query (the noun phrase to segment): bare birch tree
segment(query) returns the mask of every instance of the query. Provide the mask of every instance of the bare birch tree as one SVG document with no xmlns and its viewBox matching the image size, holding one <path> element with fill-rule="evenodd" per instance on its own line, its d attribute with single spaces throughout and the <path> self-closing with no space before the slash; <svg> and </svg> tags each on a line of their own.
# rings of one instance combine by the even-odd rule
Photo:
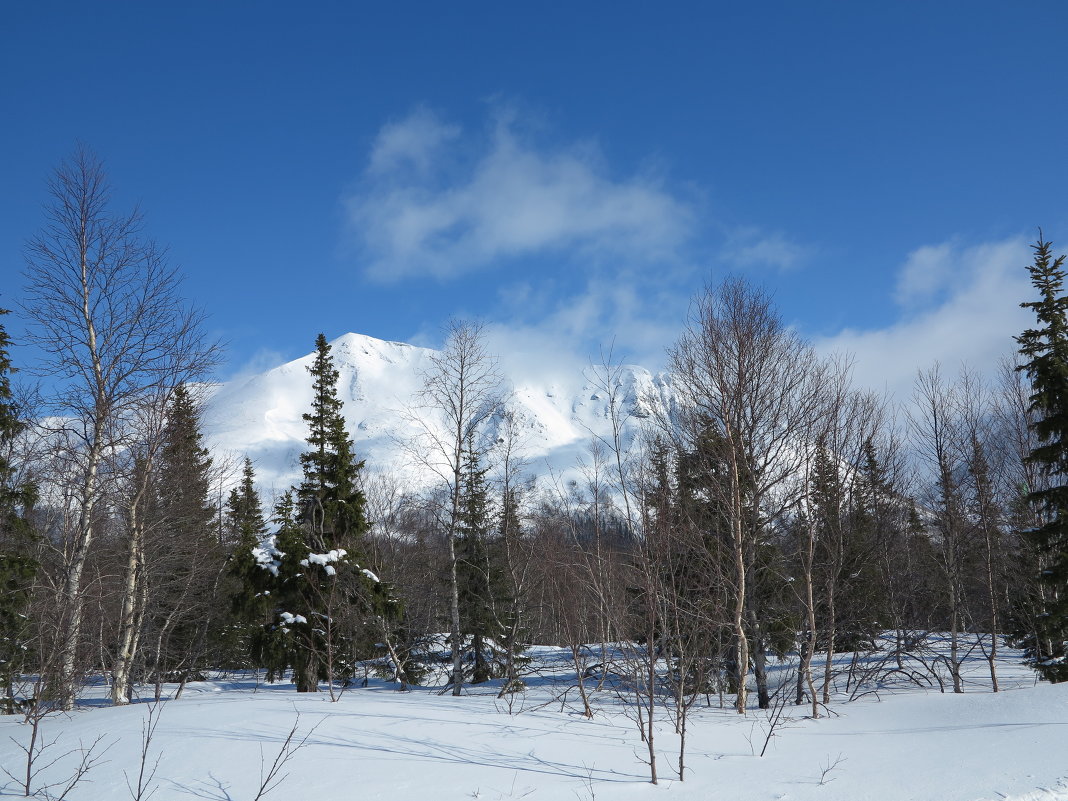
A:
<svg viewBox="0 0 1068 801">
<path fill-rule="evenodd" d="M 965 449 L 962 458 L 967 467 L 968 511 L 971 536 L 980 543 L 982 567 L 978 582 L 984 602 L 971 615 L 984 623 L 984 628 L 990 635 L 990 646 L 986 654 L 993 692 L 999 691 L 997 669 L 999 628 L 1002 624 L 1002 590 L 1004 586 L 1004 563 L 1003 538 L 1005 504 L 999 494 L 999 482 L 995 479 L 999 466 L 991 457 L 997 455 L 993 442 L 993 398 L 984 381 L 974 372 L 966 370 L 961 374 L 959 399 L 962 428 L 961 446 Z"/>
<path fill-rule="evenodd" d="M 928 370 L 918 373 L 914 394 L 914 404 L 909 413 L 909 422 L 917 455 L 930 471 L 931 481 L 927 489 L 927 500 L 936 517 L 935 539 L 945 595 L 950 633 L 950 652 L 947 662 L 955 693 L 963 692 L 961 675 L 960 634 L 964 610 L 964 567 L 966 543 L 965 537 L 963 499 L 960 485 L 965 471 L 960 440 L 962 427 L 959 412 L 958 387 L 947 385 L 937 364 Z"/>
<path fill-rule="evenodd" d="M 724 467 L 723 479 L 714 485 L 728 522 L 733 574 L 732 627 L 734 631 L 738 678 L 737 711 L 744 715 L 747 701 L 746 678 L 751 657 L 749 642 L 751 635 L 759 653 L 762 637 L 759 617 L 752 614 L 751 575 L 757 546 L 768 521 L 777 517 L 781 509 L 792 504 L 791 493 L 797 491 L 798 441 L 818 413 L 818 390 L 822 371 L 810 347 L 783 325 L 767 295 L 741 279 L 728 279 L 715 289 L 706 289 L 693 303 L 687 328 L 670 352 L 671 370 L 685 410 L 683 436 L 703 436 L 710 426 L 714 430 L 716 458 Z"/>
<path fill-rule="evenodd" d="M 452 695 L 461 695 L 463 679 L 463 649 L 461 627 L 457 551 L 457 533 L 462 512 L 461 501 L 464 453 L 468 443 L 477 440 L 482 428 L 503 406 L 505 395 L 503 381 L 495 357 L 487 350 L 482 324 L 465 321 L 452 321 L 449 325 L 444 349 L 430 358 L 430 364 L 423 375 L 423 386 L 419 396 L 420 405 L 410 411 L 409 417 L 416 430 L 409 449 L 415 458 L 438 477 L 447 491 L 445 507 L 442 511 L 441 522 L 448 548 L 450 568 L 450 607 L 452 650 Z"/>
<path fill-rule="evenodd" d="M 68 455 L 73 466 L 70 491 L 77 499 L 70 519 L 64 520 L 65 550 L 59 601 L 62 616 L 60 673 L 57 690 L 66 709 L 74 704 L 75 672 L 83 615 L 82 575 L 94 536 L 94 515 L 104 490 L 102 468 L 106 456 L 130 446 L 128 422 L 161 387 L 197 378 L 213 364 L 217 349 L 203 339 L 201 314 L 189 307 L 180 294 L 180 276 L 161 248 L 142 235 L 141 213 L 117 214 L 110 209 L 110 188 L 102 162 L 89 149 L 81 148 L 57 169 L 49 184 L 50 196 L 44 228 L 28 242 L 24 310 L 31 323 L 31 339 L 46 355 L 41 370 L 57 383 L 53 411 L 69 441 L 77 445 Z"/>
</svg>

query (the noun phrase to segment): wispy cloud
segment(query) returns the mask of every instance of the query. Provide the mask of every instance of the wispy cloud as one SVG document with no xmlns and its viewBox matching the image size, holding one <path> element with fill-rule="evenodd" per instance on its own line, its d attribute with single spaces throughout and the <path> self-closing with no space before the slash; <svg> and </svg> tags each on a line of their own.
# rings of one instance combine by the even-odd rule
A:
<svg viewBox="0 0 1068 801">
<path fill-rule="evenodd" d="M 944 295 L 953 289 L 954 283 L 968 274 L 968 265 L 981 255 L 973 251 L 963 251 L 950 241 L 942 244 L 921 247 L 910 253 L 899 273 L 895 293 L 895 299 L 899 305 L 907 309 L 927 306 L 934 302 L 945 300 Z"/>
<path fill-rule="evenodd" d="M 496 111 L 486 132 L 467 133 L 422 107 L 381 128 L 363 176 L 347 201 L 349 223 L 366 259 L 368 276 L 381 282 L 428 275 L 443 279 L 503 265 L 515 259 L 549 255 L 596 265 L 610 261 L 634 265 L 676 262 L 694 234 L 695 214 L 691 204 L 670 191 L 658 177 L 643 174 L 621 177 L 611 174 L 596 147 L 585 142 L 553 147 L 540 146 L 518 123 L 516 115 L 507 110 Z"/>
<path fill-rule="evenodd" d="M 1018 305 L 1032 294 L 1025 267 L 1030 261 L 1030 251 L 1022 237 L 968 247 L 954 241 L 917 249 L 908 256 L 899 272 L 896 292 L 901 318 L 887 327 L 869 330 L 848 329 L 816 343 L 822 351 L 844 351 L 855 355 L 857 381 L 876 390 L 887 390 L 901 398 L 908 397 L 918 369 L 927 367 L 936 361 L 952 369 L 964 362 L 985 372 L 993 367 L 1001 356 L 1010 354 L 1015 348 L 1013 337 L 1029 324 L 1029 313 Z"/>
<path fill-rule="evenodd" d="M 660 369 L 665 363 L 665 350 L 678 336 L 687 308 L 688 294 L 671 285 L 657 288 L 649 284 L 595 277 L 582 290 L 557 299 L 534 315 L 509 315 L 506 322 L 498 322 L 489 327 L 501 353 L 545 374 L 585 367 L 590 361 L 599 361 L 601 351 L 613 350 L 613 359 L 639 364 L 651 369 Z"/>
<path fill-rule="evenodd" d="M 382 127 L 374 143 L 367 168 L 368 175 L 377 178 L 387 179 L 391 177 L 406 176 L 410 179 L 429 175 L 441 151 L 461 134 L 459 126 L 444 124 L 434 113 L 420 106 L 410 113 L 405 119 L 388 123 Z"/>
<path fill-rule="evenodd" d="M 756 227 L 741 227 L 730 233 L 721 253 L 722 260 L 730 266 L 744 269 L 753 268 L 771 268 L 779 270 L 788 270 L 799 266 L 809 259 L 813 252 L 812 248 L 792 241 L 780 232 L 766 232 Z"/>
</svg>

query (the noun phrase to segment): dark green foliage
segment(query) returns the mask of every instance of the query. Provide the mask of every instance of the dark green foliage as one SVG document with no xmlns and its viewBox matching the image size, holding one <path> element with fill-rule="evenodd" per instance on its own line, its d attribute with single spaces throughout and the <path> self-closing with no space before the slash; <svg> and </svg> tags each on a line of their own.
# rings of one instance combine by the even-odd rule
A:
<svg viewBox="0 0 1068 801">
<path fill-rule="evenodd" d="M 229 661 L 236 666 L 248 666 L 252 647 L 252 639 L 267 621 L 270 599 L 263 592 L 262 581 L 253 587 L 249 582 L 261 579 L 262 570 L 258 568 L 254 551 L 266 537 L 267 531 L 259 496 L 255 489 L 255 474 L 251 459 L 245 458 L 241 483 L 230 491 L 226 506 L 224 543 L 231 547 L 227 572 L 232 618 L 224 635 L 223 651 L 229 655 Z"/>
<path fill-rule="evenodd" d="M 866 605 L 866 616 L 877 629 L 927 627 L 930 620 L 921 621 L 920 612 L 931 609 L 936 599 L 942 597 L 931 581 L 931 571 L 917 571 L 911 545 L 912 541 L 932 559 L 929 539 L 920 533 L 922 528 L 914 504 L 898 496 L 874 442 L 869 439 L 863 444 L 853 503 L 856 526 L 861 530 L 860 540 L 872 547 L 871 561 L 865 565 L 866 574 L 862 583 L 871 582 Z"/>
<path fill-rule="evenodd" d="M 300 456 L 305 478 L 298 491 L 298 499 L 312 546 L 318 549 L 344 548 L 353 554 L 357 551 L 369 528 L 364 514 L 365 500 L 357 485 L 357 476 L 364 463 L 355 459 L 352 442 L 347 433 L 342 408 L 336 389 L 338 374 L 330 354 L 330 347 L 323 334 L 319 334 L 316 343 L 316 357 L 309 370 L 313 378 L 312 412 L 302 415 L 310 428 L 307 441 L 311 449 Z"/>
<path fill-rule="evenodd" d="M 160 641 L 163 649 L 155 655 L 157 672 L 169 675 L 187 675 L 202 668 L 222 618 L 216 612 L 215 593 L 219 568 L 223 561 L 216 507 L 210 502 L 212 460 L 203 444 L 197 403 L 185 387 L 177 387 L 169 409 L 152 501 L 145 515 L 152 533 L 148 547 L 153 553 L 148 561 L 152 569 L 148 579 L 156 602 L 145 611 L 146 628 L 150 641 Z"/>
<path fill-rule="evenodd" d="M 259 496 L 254 487 L 255 474 L 251 459 L 245 458 L 241 483 L 231 490 L 226 506 L 226 540 L 238 551 L 254 547 L 266 536 L 267 529 Z"/>
<path fill-rule="evenodd" d="M 471 639 L 471 658 L 473 662 L 472 684 L 485 682 L 497 674 L 496 663 L 501 653 L 501 641 L 507 629 L 501 614 L 509 608 L 507 583 L 500 540 L 494 536 L 494 528 L 486 479 L 487 468 L 481 466 L 478 452 L 469 444 L 465 450 L 460 493 L 461 506 L 456 532 L 457 574 L 462 637 Z"/>
<path fill-rule="evenodd" d="M 1039 442 L 1027 459 L 1040 468 L 1047 482 L 1045 486 L 1034 490 L 1028 499 L 1041 509 L 1041 524 L 1024 534 L 1038 553 L 1041 572 L 1043 608 L 1030 632 L 1023 632 L 1019 644 L 1026 648 L 1030 663 L 1046 678 L 1054 682 L 1068 680 L 1068 499 L 1068 298 L 1063 292 L 1065 255 L 1053 259 L 1051 244 L 1040 238 L 1033 247 L 1034 259 L 1029 268 L 1032 284 L 1041 296 L 1039 300 L 1020 304 L 1035 312 L 1038 326 L 1023 332 L 1017 339 L 1021 354 L 1027 361 L 1022 365 L 1031 383 L 1030 410 L 1035 416 L 1033 427 Z"/>
<path fill-rule="evenodd" d="M 1039 520 L 1035 504 L 1031 502 L 1029 491 L 1026 486 L 1019 486 L 1009 506 L 1008 526 L 1016 535 L 1007 549 L 1010 558 L 1005 566 L 1011 577 L 1010 589 L 1006 601 L 1005 627 L 1008 642 L 1014 646 L 1023 648 L 1029 657 L 1038 652 L 1042 639 L 1042 628 L 1047 616 L 1045 610 L 1048 590 L 1041 578 L 1043 557 L 1034 546 L 1030 534 L 1037 527 Z"/>
<path fill-rule="evenodd" d="M 662 647 L 671 657 L 673 674 L 689 692 L 708 692 L 714 689 L 711 679 L 719 671 L 737 675 L 729 657 L 735 636 L 726 621 L 727 591 L 722 572 L 724 563 L 729 557 L 726 546 L 730 535 L 721 491 L 725 467 L 717 456 L 716 447 L 720 440 L 711 427 L 706 426 L 692 451 L 675 453 L 663 442 L 654 447 L 652 462 L 655 480 L 646 502 L 651 512 L 652 530 L 647 533 L 647 551 L 657 561 L 658 579 L 668 601 L 662 613 L 661 632 Z"/>
<path fill-rule="evenodd" d="M 735 571 L 729 513 L 729 473 L 722 435 L 708 422 L 701 429 L 691 449 L 673 452 L 662 444 L 653 455 L 654 489 L 646 503 L 652 507 L 653 531 L 647 534 L 646 552 L 658 571 L 657 582 L 664 596 L 659 627 L 663 649 L 672 655 L 673 672 L 689 691 L 711 691 L 715 675 L 734 691 L 738 673 L 735 655 L 738 634 L 731 620 L 733 600 L 730 587 Z M 748 578 L 744 624 L 762 707 L 769 703 L 765 666 L 765 653 L 785 654 L 794 644 L 798 622 L 788 566 L 780 538 L 754 503 L 751 482 L 742 483 L 744 524 L 753 530 L 744 556 Z"/>
<path fill-rule="evenodd" d="M 984 444 L 973 434 L 969 443 L 969 454 L 967 464 L 969 490 L 966 501 L 965 510 L 969 528 L 969 538 L 977 544 L 970 555 L 967 587 L 969 608 L 977 610 L 974 616 L 980 621 L 983 631 L 999 632 L 1002 628 L 1003 589 L 1006 585 L 1006 567 L 1007 555 L 1003 549 L 1001 524 L 1004 513 L 998 501 L 989 459 Z"/>
<path fill-rule="evenodd" d="M 248 541 L 243 541 L 234 569 L 245 574 L 248 597 L 238 602 L 248 618 L 264 618 L 253 638 L 253 659 L 267 670 L 271 681 L 291 666 L 298 692 L 317 691 L 318 682 L 349 679 L 353 674 L 356 660 L 376 656 L 380 635 L 401 617 L 401 607 L 392 597 L 391 589 L 363 566 L 363 541 L 369 527 L 364 512 L 365 498 L 356 481 L 363 464 L 355 459 L 352 442 L 348 437 L 336 389 L 337 375 L 325 336 L 318 335 L 316 356 L 309 370 L 313 378 L 313 409 L 303 417 L 309 426 L 309 450 L 300 456 L 305 478 L 295 494 L 286 492 L 275 510 L 276 533 L 247 559 Z"/>
<path fill-rule="evenodd" d="M 32 587 L 38 568 L 34 546 L 38 538 L 27 519 L 36 500 L 36 489 L 31 483 L 19 480 L 11 456 L 14 443 L 24 426 L 13 398 L 9 375 L 13 370 L 8 353 L 10 340 L 4 327 L 0 324 L 0 689 L 6 697 L 0 704 L 0 710 L 12 713 L 11 694 L 14 677 L 23 670 L 30 639 L 30 622 L 26 613 Z M 0 308 L 0 315 L 8 313 Z"/>
<path fill-rule="evenodd" d="M 273 681 L 282 676 L 287 668 L 292 667 L 295 681 L 299 691 L 314 691 L 318 681 L 327 677 L 319 656 L 328 650 L 323 629 L 318 625 L 311 608 L 323 606 L 317 598 L 321 569 L 309 569 L 308 557 L 311 552 L 298 516 L 292 492 L 286 492 L 275 506 L 272 522 L 278 526 L 275 535 L 254 549 L 249 588 L 253 591 L 252 598 L 246 599 L 244 608 L 250 612 L 259 611 L 263 619 L 252 639 L 254 662 L 268 670 L 268 681 Z"/>
<path fill-rule="evenodd" d="M 855 488 L 850 489 L 845 486 L 839 465 L 823 447 L 817 452 L 812 490 L 817 540 L 815 572 L 818 586 L 833 585 L 835 598 L 835 649 L 840 650 L 855 650 L 874 642 L 883 625 L 886 602 L 884 589 L 881 585 L 876 558 L 879 516 L 884 513 L 882 481 L 872 445 L 868 441 L 863 450 L 865 461 Z M 827 613 L 826 598 L 817 598 L 817 626 L 822 628 L 823 618 Z"/>
<path fill-rule="evenodd" d="M 524 623 L 522 604 L 515 581 L 523 532 L 520 516 L 520 493 L 514 486 L 505 490 L 502 497 L 498 531 L 498 548 L 501 554 L 501 597 L 497 606 L 501 632 L 497 640 L 504 651 L 503 675 L 507 682 L 505 689 L 511 691 L 520 689 L 524 686 L 519 676 L 519 668 L 530 660 L 521 654 L 526 650 L 528 633 Z"/>
<path fill-rule="evenodd" d="M 160 461 L 157 496 L 158 512 L 171 536 L 176 539 L 218 542 L 218 535 L 215 506 L 209 502 L 211 483 L 210 471 L 212 460 L 202 442 L 197 408 L 193 399 L 184 387 L 177 387 L 171 404 Z"/>
<path fill-rule="evenodd" d="M 858 471 L 850 502 L 850 524 L 854 530 L 855 545 L 846 551 L 847 563 L 852 560 L 855 567 L 847 568 L 844 587 L 843 624 L 858 641 L 866 641 L 872 631 L 896 630 L 902 637 L 905 630 L 943 628 L 949 615 L 943 581 L 939 576 L 939 558 L 914 501 L 898 492 L 885 461 L 874 442 L 869 439 L 862 446 Z M 839 644 L 843 648 L 852 647 L 848 632 Z"/>
</svg>

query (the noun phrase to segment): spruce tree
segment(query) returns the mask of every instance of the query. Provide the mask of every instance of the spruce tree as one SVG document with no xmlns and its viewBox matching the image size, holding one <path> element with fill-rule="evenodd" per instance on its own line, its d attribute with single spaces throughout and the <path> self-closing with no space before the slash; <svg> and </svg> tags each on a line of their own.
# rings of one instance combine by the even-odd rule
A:
<svg viewBox="0 0 1068 801">
<path fill-rule="evenodd" d="M 729 603 L 723 582 L 716 580 L 729 562 L 730 524 L 724 492 L 727 485 L 727 465 L 724 460 L 723 441 L 715 426 L 707 417 L 697 416 L 692 420 L 693 432 L 689 448 L 677 447 L 673 452 L 663 447 L 655 460 L 662 463 L 654 468 L 659 474 L 656 493 L 663 508 L 657 510 L 658 528 L 664 529 L 668 545 L 670 574 L 661 583 L 673 588 L 673 625 L 685 648 L 696 657 L 675 663 L 683 686 L 698 686 L 708 689 L 711 676 L 721 676 L 730 692 L 737 692 L 739 675 L 736 657 L 736 632 L 718 617 L 718 611 Z"/>
<path fill-rule="evenodd" d="M 502 494 L 498 531 L 498 545 L 502 559 L 502 594 L 498 617 L 500 628 L 499 642 L 504 652 L 501 673 L 505 680 L 499 696 L 525 689 L 526 685 L 519 675 L 519 668 L 531 660 L 521 655 L 526 649 L 525 639 L 528 635 L 525 626 L 520 590 L 522 570 L 521 556 L 522 524 L 520 518 L 521 496 L 519 488 L 507 486 Z"/>
<path fill-rule="evenodd" d="M 712 690 L 712 679 L 723 667 L 722 648 L 717 648 L 726 633 L 716 626 L 711 613 L 717 602 L 709 575 L 718 553 L 719 523 L 715 498 L 707 489 L 719 477 L 714 457 L 707 447 L 714 439 L 714 431 L 702 421 L 689 451 L 679 444 L 673 448 L 658 437 L 649 454 L 652 480 L 644 498 L 647 519 L 642 546 L 633 556 L 635 576 L 645 572 L 649 577 L 629 590 L 633 607 L 634 640 L 647 646 L 650 627 L 656 631 L 656 647 L 669 663 L 665 684 L 681 711 L 687 708 L 695 693 Z M 656 597 L 651 600 L 645 596 L 651 591 Z"/>
<path fill-rule="evenodd" d="M 348 436 L 336 387 L 339 374 L 333 363 L 328 342 L 323 334 L 319 334 L 316 343 L 316 354 L 312 365 L 308 368 L 313 378 L 312 412 L 302 415 L 309 428 L 307 441 L 311 449 L 300 456 L 305 479 L 299 489 L 298 496 L 313 545 L 322 550 L 342 548 L 355 553 L 368 529 L 364 511 L 365 499 L 357 484 L 357 476 L 364 463 L 355 459 L 352 440 Z"/>
<path fill-rule="evenodd" d="M 325 650 L 320 653 L 320 678 L 344 677 L 352 672 L 354 658 L 371 656 L 377 643 L 381 619 L 388 611 L 385 603 L 388 593 L 373 571 L 365 569 L 364 541 L 369 529 L 365 513 L 366 500 L 358 482 L 364 463 L 356 459 L 352 440 L 348 436 L 342 403 L 337 394 L 338 371 L 334 365 L 331 347 L 321 332 L 317 337 L 315 357 L 308 369 L 313 379 L 312 409 L 302 417 L 308 425 L 308 450 L 299 457 L 305 476 L 297 494 L 306 544 L 310 551 L 337 555 L 334 565 L 318 564 L 313 556 L 308 572 L 311 605 L 330 609 L 313 610 L 324 622 Z"/>
<path fill-rule="evenodd" d="M 457 567 L 462 643 L 454 643 L 453 647 L 462 648 L 470 636 L 473 666 L 472 683 L 482 683 L 493 677 L 496 652 L 505 630 L 498 615 L 506 606 L 503 574 L 496 549 L 491 541 L 493 527 L 486 474 L 489 469 L 481 465 L 479 455 L 470 440 L 465 451 L 461 485 L 461 505 L 457 528 Z"/>
<path fill-rule="evenodd" d="M 226 506 L 226 541 L 233 549 L 229 556 L 228 571 L 232 619 L 225 648 L 235 662 L 245 664 L 251 653 L 253 639 L 266 621 L 266 615 L 270 607 L 270 596 L 263 593 L 264 588 L 254 553 L 266 537 L 267 531 L 259 496 L 255 489 L 255 473 L 251 460 L 246 457 L 240 484 L 231 489 Z"/>
<path fill-rule="evenodd" d="M 158 484 L 159 512 L 169 533 L 186 541 L 203 540 L 218 541 L 216 507 L 210 501 L 212 460 L 203 443 L 197 406 L 188 389 L 181 385 L 175 391 L 168 413 L 164 444 L 161 455 Z"/>
<path fill-rule="evenodd" d="M 154 504 L 146 515 L 155 534 L 150 545 L 150 583 L 156 601 L 146 613 L 157 643 L 156 670 L 187 675 L 196 670 L 195 663 L 206 655 L 210 628 L 219 622 L 213 599 L 217 570 L 223 561 L 216 507 L 210 501 L 212 459 L 203 444 L 197 403 L 187 388 L 181 386 L 176 389 L 169 409 L 157 474 Z"/>
<path fill-rule="evenodd" d="M 827 589 L 820 612 L 820 624 L 829 632 L 832 627 L 836 649 L 859 650 L 863 643 L 873 643 L 880 630 L 880 621 L 885 604 L 878 574 L 875 526 L 877 512 L 872 508 L 873 498 L 866 484 L 865 466 L 872 466 L 866 443 L 861 446 L 862 464 L 856 485 L 850 487 L 843 477 L 838 460 L 822 447 L 817 453 L 812 490 L 817 534 L 817 573 L 822 573 L 820 584 Z"/>
<path fill-rule="evenodd" d="M 14 712 L 13 686 L 15 677 L 21 672 L 30 646 L 29 620 L 24 612 L 29 602 L 31 589 L 38 567 L 33 548 L 36 537 L 27 517 L 36 499 L 36 490 L 32 483 L 18 479 L 11 455 L 15 441 L 24 428 L 12 391 L 9 376 L 13 370 L 8 353 L 10 340 L 4 327 L 0 324 L 0 689 L 6 698 L 0 704 L 0 711 Z M 0 309 L 0 316 L 8 311 Z"/>
<path fill-rule="evenodd" d="M 316 596 L 311 584 L 319 578 L 317 569 L 310 567 L 306 533 L 301 524 L 298 508 L 291 491 L 283 494 L 274 510 L 273 521 L 277 527 L 276 533 L 253 552 L 257 563 L 251 587 L 257 591 L 254 597 L 263 599 L 269 607 L 267 619 L 253 637 L 253 655 L 256 663 L 267 669 L 267 678 L 270 682 L 281 677 L 287 667 L 291 667 L 298 692 L 316 692 L 320 679 L 329 678 L 321 667 L 319 655 L 325 652 L 327 646 L 316 623 Z"/>
<path fill-rule="evenodd" d="M 258 545 L 266 534 L 267 529 L 259 496 L 255 489 L 255 472 L 251 459 L 245 457 L 241 482 L 238 486 L 231 489 L 226 506 L 226 538 L 234 547 L 236 552 L 248 550 Z"/>
<path fill-rule="evenodd" d="M 1032 283 L 1041 299 L 1020 304 L 1034 311 L 1038 326 L 1024 331 L 1017 339 L 1021 355 L 1027 360 L 1022 366 L 1031 382 L 1030 409 L 1035 419 L 1033 428 L 1039 442 L 1027 459 L 1041 469 L 1047 483 L 1031 492 L 1029 499 L 1043 512 L 1040 525 L 1024 534 L 1039 555 L 1044 604 L 1030 636 L 1026 634 L 1017 641 L 1025 647 L 1030 663 L 1044 677 L 1053 682 L 1068 680 L 1068 519 L 1068 296 L 1064 295 L 1065 256 L 1053 257 L 1050 242 L 1043 241 L 1040 234 L 1029 270 Z"/>
<path fill-rule="evenodd" d="M 319 680 L 349 679 L 356 659 L 372 655 L 382 627 L 389 625 L 401 613 L 389 590 L 372 571 L 362 566 L 362 544 L 369 527 L 364 513 L 365 499 L 357 481 L 363 463 L 355 459 L 352 441 L 348 437 L 336 386 L 338 376 L 325 335 L 318 335 L 313 363 L 308 368 L 313 380 L 312 410 L 303 416 L 309 427 L 308 450 L 299 457 L 305 478 L 295 493 L 287 493 L 275 511 L 276 535 L 253 551 L 255 565 L 249 584 L 259 598 L 269 598 L 269 618 L 255 638 L 254 655 L 268 670 L 269 680 L 281 674 L 290 665 L 298 692 L 317 692 Z"/>
</svg>

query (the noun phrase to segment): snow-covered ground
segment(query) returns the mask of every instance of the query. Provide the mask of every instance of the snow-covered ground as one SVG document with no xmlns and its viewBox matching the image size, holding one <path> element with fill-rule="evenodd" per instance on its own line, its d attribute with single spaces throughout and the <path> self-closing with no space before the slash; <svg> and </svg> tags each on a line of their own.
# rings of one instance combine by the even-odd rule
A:
<svg viewBox="0 0 1068 801">
<path fill-rule="evenodd" d="M 541 669 L 526 692 L 498 701 L 495 686 L 477 687 L 457 698 L 425 688 L 403 693 L 380 681 L 347 691 L 333 704 L 327 693 L 297 695 L 290 683 L 264 684 L 250 677 L 193 683 L 180 696 L 157 707 L 158 726 L 148 748 L 148 768 L 159 758 L 152 799 L 252 800 L 293 725 L 305 743 L 280 770 L 281 781 L 267 799 L 577 799 L 581 801 L 660 798 L 741 801 L 761 799 L 887 801 L 896 799 L 1054 801 L 1068 800 L 1068 685 L 1039 684 L 1010 651 L 1001 664 L 1002 693 L 991 694 L 981 658 L 972 659 L 962 696 L 904 682 L 847 702 L 842 692 L 828 715 L 816 721 L 805 717 L 807 707 L 786 707 L 788 720 L 776 729 L 764 757 L 759 757 L 769 726 L 767 714 L 753 708 L 745 718 L 717 705 L 695 707 L 689 724 L 686 779 L 680 783 L 674 773 L 678 738 L 663 711 L 656 737 L 661 782 L 650 786 L 638 729 L 611 693 L 597 695 L 595 717 L 587 720 L 575 706 L 576 694 L 560 695 L 571 683 L 564 651 L 540 647 L 532 652 Z M 136 784 L 148 702 L 113 709 L 104 704 L 105 687 L 90 688 L 77 713 L 45 719 L 42 736 L 58 743 L 45 753 L 49 759 L 100 737 L 107 752 L 68 799 L 131 799 L 126 777 Z M 29 737 L 29 727 L 14 717 L 0 718 L 0 766 L 18 776 L 26 771 L 20 747 Z M 39 779 L 69 775 L 77 755 L 59 761 Z M 21 795 L 9 780 L 3 793 Z"/>
</svg>

